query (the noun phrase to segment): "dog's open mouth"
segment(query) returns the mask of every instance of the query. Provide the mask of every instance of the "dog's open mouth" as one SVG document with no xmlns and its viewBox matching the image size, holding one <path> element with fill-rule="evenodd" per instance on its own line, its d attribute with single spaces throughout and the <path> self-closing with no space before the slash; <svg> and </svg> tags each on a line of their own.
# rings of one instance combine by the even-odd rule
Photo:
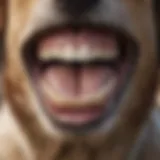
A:
<svg viewBox="0 0 160 160">
<path fill-rule="evenodd" d="M 75 28 L 71 27 L 66 27 L 66 28 L 50 31 L 41 35 L 29 41 L 27 49 L 24 55 L 33 84 L 43 104 L 44 108 L 51 116 L 54 120 L 61 124 L 71 126 L 78 127 L 91 124 L 91 123 L 99 121 L 110 109 L 111 103 L 117 100 L 123 93 L 124 86 L 134 65 L 136 54 L 131 53 L 130 51 L 133 46 L 133 41 L 124 34 L 108 28 L 101 28 L 95 27 L 90 28 L 84 27 Z"/>
</svg>

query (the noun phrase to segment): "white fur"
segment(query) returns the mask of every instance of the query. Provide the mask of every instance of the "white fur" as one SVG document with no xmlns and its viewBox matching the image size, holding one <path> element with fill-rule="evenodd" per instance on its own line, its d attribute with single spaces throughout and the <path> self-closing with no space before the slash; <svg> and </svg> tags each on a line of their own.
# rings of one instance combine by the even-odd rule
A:
<svg viewBox="0 0 160 160">
<path fill-rule="evenodd" d="M 10 155 L 8 154 L 12 154 L 13 150 L 17 147 L 19 147 L 16 149 L 22 150 L 22 153 L 26 159 L 31 160 L 33 160 L 34 157 L 32 151 L 31 147 L 25 136 L 25 135 L 18 124 L 18 123 L 13 115 L 13 114 L 8 105 L 5 104 L 1 106 L 2 108 L 0 112 L 0 148 L 0 160 L 3 156 L 5 157 Z"/>
</svg>

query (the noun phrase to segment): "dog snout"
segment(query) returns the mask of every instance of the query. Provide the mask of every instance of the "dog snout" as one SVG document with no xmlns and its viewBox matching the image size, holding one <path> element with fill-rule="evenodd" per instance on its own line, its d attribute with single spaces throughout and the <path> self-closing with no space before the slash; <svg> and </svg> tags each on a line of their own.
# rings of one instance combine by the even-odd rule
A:
<svg viewBox="0 0 160 160">
<path fill-rule="evenodd" d="M 86 13 L 87 12 L 88 12 L 98 5 L 98 2 L 99 4 L 100 0 L 57 0 L 58 7 L 64 12 L 69 15 L 69 16 L 74 17 L 80 16 Z"/>
</svg>

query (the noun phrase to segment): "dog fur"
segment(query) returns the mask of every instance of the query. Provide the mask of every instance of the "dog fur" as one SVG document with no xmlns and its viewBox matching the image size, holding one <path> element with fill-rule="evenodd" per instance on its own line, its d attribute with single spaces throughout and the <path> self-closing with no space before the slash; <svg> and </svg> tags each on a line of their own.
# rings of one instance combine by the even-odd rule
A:
<svg viewBox="0 0 160 160">
<path fill-rule="evenodd" d="M 158 58 L 156 42 L 156 30 L 153 12 L 152 0 L 102 0 L 95 10 L 89 12 L 88 17 L 97 23 L 100 21 L 118 26 L 128 31 L 131 35 L 135 37 L 140 47 L 140 55 L 136 70 L 118 113 L 117 113 L 110 129 L 106 130 L 105 124 L 101 130 L 84 136 L 71 136 L 66 133 L 63 133 L 54 126 L 47 117 L 40 109 L 40 105 L 36 95 L 30 83 L 28 74 L 21 56 L 21 48 L 33 32 L 52 25 L 64 23 L 70 19 L 56 5 L 57 0 L 8 0 L 5 7 L 5 47 L 4 82 L 4 100 L 0 115 L 0 160 L 89 160 L 104 160 L 108 159 L 113 160 L 148 160 L 150 159 L 159 160 L 160 156 L 160 127 L 159 110 L 153 107 L 153 103 L 158 71 Z"/>
</svg>

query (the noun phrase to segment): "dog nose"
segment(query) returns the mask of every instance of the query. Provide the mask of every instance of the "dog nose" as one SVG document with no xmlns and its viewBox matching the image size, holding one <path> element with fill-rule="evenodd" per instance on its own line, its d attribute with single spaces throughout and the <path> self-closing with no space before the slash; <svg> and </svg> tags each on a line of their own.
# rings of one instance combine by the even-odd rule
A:
<svg viewBox="0 0 160 160">
<path fill-rule="evenodd" d="M 87 12 L 88 11 L 89 11 L 98 4 L 99 0 L 57 0 L 57 3 L 59 3 L 59 5 L 62 11 L 66 12 L 69 16 L 80 16 Z"/>
</svg>

